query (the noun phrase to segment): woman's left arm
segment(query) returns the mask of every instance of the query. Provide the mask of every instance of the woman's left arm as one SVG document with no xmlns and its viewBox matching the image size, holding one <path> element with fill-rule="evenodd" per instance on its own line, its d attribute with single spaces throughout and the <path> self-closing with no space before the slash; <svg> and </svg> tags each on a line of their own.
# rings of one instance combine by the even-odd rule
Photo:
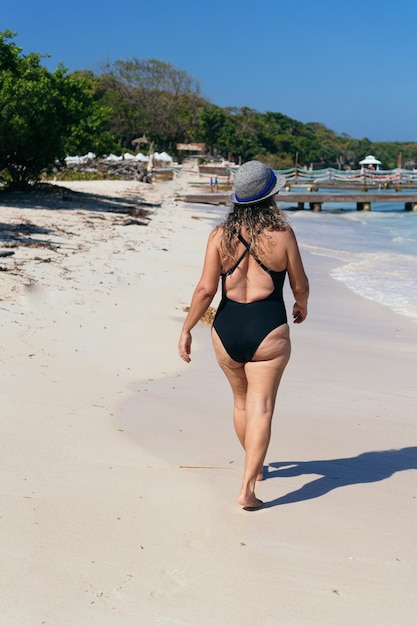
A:
<svg viewBox="0 0 417 626">
<path fill-rule="evenodd" d="M 221 270 L 221 265 L 218 250 L 218 239 L 219 237 L 218 228 L 210 234 L 207 245 L 205 259 L 201 277 L 194 291 L 188 313 L 183 325 L 178 345 L 178 351 L 181 358 L 188 363 L 190 362 L 191 346 L 192 340 L 191 331 L 205 313 L 212 301 L 217 291 Z"/>
</svg>

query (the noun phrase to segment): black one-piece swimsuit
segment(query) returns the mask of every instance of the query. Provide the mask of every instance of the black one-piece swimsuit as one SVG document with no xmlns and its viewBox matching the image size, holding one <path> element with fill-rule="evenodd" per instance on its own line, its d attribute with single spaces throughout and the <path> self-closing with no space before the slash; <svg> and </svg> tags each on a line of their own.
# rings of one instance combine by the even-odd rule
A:
<svg viewBox="0 0 417 626">
<path fill-rule="evenodd" d="M 225 349 L 231 358 L 237 362 L 243 363 L 251 361 L 255 352 L 263 340 L 271 331 L 287 322 L 287 318 L 283 295 L 283 287 L 287 270 L 277 272 L 269 269 L 254 255 L 248 242 L 239 234 L 238 238 L 244 244 L 246 249 L 233 267 L 227 272 L 221 274 L 222 282 L 222 298 L 214 320 L 213 325 Z M 227 277 L 233 273 L 247 253 L 250 253 L 264 271 L 268 272 L 272 279 L 274 288 L 271 294 L 263 299 L 246 303 L 242 303 L 229 299 L 226 295 L 225 282 Z"/>
</svg>

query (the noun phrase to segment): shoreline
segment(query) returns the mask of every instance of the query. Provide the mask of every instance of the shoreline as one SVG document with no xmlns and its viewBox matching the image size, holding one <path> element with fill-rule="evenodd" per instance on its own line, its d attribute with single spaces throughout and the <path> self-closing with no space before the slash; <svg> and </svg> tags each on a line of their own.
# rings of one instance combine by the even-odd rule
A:
<svg viewBox="0 0 417 626">
<path fill-rule="evenodd" d="M 417 396 L 414 380 L 417 329 L 412 321 L 358 295 L 329 275 L 336 261 L 301 250 L 312 287 L 309 317 L 303 325 L 291 328 L 293 354 L 281 383 L 268 458 L 268 478 L 257 488 L 267 507 L 255 513 L 244 512 L 235 503 L 244 458 L 232 428 L 232 396 L 211 350 L 209 329 L 199 324 L 194 332 L 192 365 L 185 365 L 176 354 L 179 330 L 201 267 L 207 235 L 223 208 L 186 205 L 178 201 L 192 174 L 174 182 L 148 186 L 94 185 L 108 197 L 137 197 L 161 203 L 147 226 L 123 226 L 115 215 L 78 208 L 74 212 L 31 209 L 13 216 L 49 230 L 62 249 L 50 263 L 33 258 L 53 256 L 49 248 L 21 250 L 25 278 L 36 278 L 38 287 L 24 287 L 0 301 L 1 325 L 0 393 L 3 407 L 0 429 L 4 444 L 1 482 L 4 567 L 0 595 L 0 626 L 31 626 L 35 623 L 125 626 L 169 624 L 212 626 L 213 622 L 227 626 L 282 623 L 291 626 L 343 626 L 348 623 L 413 626 L 417 605 L 412 587 L 417 559 L 414 537 L 417 428 L 414 416 Z M 12 213 L 0 207 L 1 223 Z M 9 286 L 15 275 L 1 272 Z"/>
</svg>

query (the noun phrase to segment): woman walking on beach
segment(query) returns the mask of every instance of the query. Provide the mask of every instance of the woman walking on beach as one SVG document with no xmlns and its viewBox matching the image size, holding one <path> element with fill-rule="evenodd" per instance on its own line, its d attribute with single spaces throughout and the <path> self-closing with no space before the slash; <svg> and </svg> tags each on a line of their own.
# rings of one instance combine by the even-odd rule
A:
<svg viewBox="0 0 417 626">
<path fill-rule="evenodd" d="M 192 330 L 208 308 L 217 290 L 220 276 L 222 280 L 222 298 L 212 327 L 212 340 L 217 360 L 231 385 L 234 401 L 233 417 L 236 433 L 245 451 L 245 462 L 242 486 L 237 502 L 246 509 L 257 509 L 264 503 L 255 496 L 256 480 L 262 480 L 263 465 L 270 439 L 272 418 L 279 383 L 290 356 L 291 347 L 285 307 L 282 294 L 283 285 L 287 272 L 295 301 L 292 312 L 294 323 L 299 324 L 306 319 L 309 286 L 295 236 L 284 215 L 276 206 L 274 197 L 286 182 L 284 177 L 275 175 L 274 171 L 257 160 L 244 163 L 237 171 L 234 180 L 234 190 L 231 196 L 233 208 L 223 223 L 212 231 L 208 240 L 202 275 L 194 291 L 190 308 L 181 332 L 178 349 L 182 360 L 190 362 Z"/>
</svg>

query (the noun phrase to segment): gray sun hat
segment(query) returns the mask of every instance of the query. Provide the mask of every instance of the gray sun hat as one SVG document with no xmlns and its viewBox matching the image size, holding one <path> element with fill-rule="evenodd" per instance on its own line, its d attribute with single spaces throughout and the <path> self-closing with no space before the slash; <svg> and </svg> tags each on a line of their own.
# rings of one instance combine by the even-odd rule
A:
<svg viewBox="0 0 417 626">
<path fill-rule="evenodd" d="M 235 174 L 234 179 L 234 190 L 230 197 L 233 203 L 238 204 L 250 204 L 258 202 L 274 195 L 286 184 L 286 176 L 276 175 L 272 169 L 259 161 L 253 160 L 241 165 Z"/>
</svg>

